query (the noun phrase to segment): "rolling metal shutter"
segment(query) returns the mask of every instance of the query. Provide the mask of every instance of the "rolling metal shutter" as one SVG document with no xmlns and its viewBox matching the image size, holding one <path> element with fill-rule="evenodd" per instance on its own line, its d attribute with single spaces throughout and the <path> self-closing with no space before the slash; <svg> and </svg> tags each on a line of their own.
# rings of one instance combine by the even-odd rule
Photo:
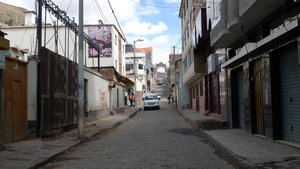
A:
<svg viewBox="0 0 300 169">
<path fill-rule="evenodd" d="M 244 93 L 243 76 L 243 70 L 241 69 L 242 70 L 238 71 L 237 75 L 238 87 L 237 85 L 238 89 L 238 111 L 239 115 L 238 113 L 239 119 L 239 127 L 241 128 L 245 128 L 245 109 L 244 102 L 245 104 Z"/>
<path fill-rule="evenodd" d="M 297 49 L 297 45 L 290 45 L 289 47 L 285 48 L 285 50 L 280 53 L 279 61 L 280 65 L 280 84 L 281 88 L 280 91 L 281 98 L 280 103 L 281 101 L 282 124 L 282 132 L 283 140 L 291 141 L 300 143 L 300 65 L 298 64 Z"/>
</svg>

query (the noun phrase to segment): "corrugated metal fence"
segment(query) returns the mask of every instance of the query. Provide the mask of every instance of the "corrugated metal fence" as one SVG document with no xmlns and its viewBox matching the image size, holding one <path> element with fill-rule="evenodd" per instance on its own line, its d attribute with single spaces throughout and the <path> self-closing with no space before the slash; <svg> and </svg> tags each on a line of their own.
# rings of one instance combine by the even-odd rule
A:
<svg viewBox="0 0 300 169">
<path fill-rule="evenodd" d="M 42 50 L 42 55 L 43 57 L 41 63 L 43 71 L 41 76 L 42 80 L 42 112 L 41 119 L 42 123 L 41 127 L 41 132 L 42 136 L 52 135 L 57 132 L 60 132 L 67 128 L 74 127 L 77 123 L 78 113 L 77 90 L 76 83 L 77 85 L 77 64 L 70 60 L 44 48 Z"/>
</svg>

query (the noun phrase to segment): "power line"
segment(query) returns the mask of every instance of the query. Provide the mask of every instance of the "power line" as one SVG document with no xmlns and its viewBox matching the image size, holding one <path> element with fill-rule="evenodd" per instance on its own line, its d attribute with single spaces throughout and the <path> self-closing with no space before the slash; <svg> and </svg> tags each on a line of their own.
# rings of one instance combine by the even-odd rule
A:
<svg viewBox="0 0 300 169">
<path fill-rule="evenodd" d="M 99 11 L 104 21 L 104 23 L 109 23 L 105 15 L 104 14 L 104 13 L 97 0 L 94 0 Z"/>
<path fill-rule="evenodd" d="M 110 1 L 108 0 L 109 5 L 111 9 L 115 19 L 122 34 L 124 38 L 126 43 L 128 43 L 126 39 L 125 34 L 123 32 L 118 20 L 111 5 Z"/>
<path fill-rule="evenodd" d="M 67 14 L 68 12 L 68 11 L 72 3 L 72 0 L 70 0 L 70 1 L 66 10 Z"/>
<path fill-rule="evenodd" d="M 92 1 L 93 5 L 93 6 L 95 9 L 96 15 L 97 13 L 98 18 L 100 18 L 101 13 L 100 15 L 98 10 L 99 9 L 97 9 L 94 1 Z"/>
</svg>

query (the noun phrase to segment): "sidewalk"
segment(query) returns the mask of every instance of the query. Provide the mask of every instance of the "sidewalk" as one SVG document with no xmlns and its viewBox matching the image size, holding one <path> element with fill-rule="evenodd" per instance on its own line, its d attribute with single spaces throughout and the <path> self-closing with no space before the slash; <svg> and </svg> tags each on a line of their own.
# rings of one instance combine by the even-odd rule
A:
<svg viewBox="0 0 300 169">
<path fill-rule="evenodd" d="M 113 116 L 109 116 L 98 120 L 93 122 L 86 123 L 85 130 L 85 140 L 81 140 L 77 138 L 78 134 L 78 130 L 74 129 L 66 132 L 64 132 L 55 136 L 44 139 L 38 139 L 26 140 L 15 143 L 9 144 L 5 144 L 5 150 L 0 151 L 0 169 L 12 169 L 37 168 L 51 161 L 56 157 L 64 153 L 74 147 L 92 138 L 97 135 L 116 127 L 127 120 L 135 115 L 141 109 L 137 108 L 129 107 L 126 111 L 122 113 L 118 113 Z"/>
<path fill-rule="evenodd" d="M 243 129 L 222 129 L 206 130 L 200 127 L 204 125 L 200 123 L 217 123 L 218 124 L 223 123 L 215 117 L 205 116 L 193 111 L 185 110 L 178 110 L 179 113 L 198 133 L 201 136 L 213 146 L 218 154 L 227 160 L 233 165 L 237 168 L 241 169 L 258 168 L 264 168 L 269 169 L 273 168 L 280 169 L 300 169 L 300 148 L 295 148 L 297 147 L 287 145 L 282 142 L 269 140 L 260 136 L 250 134 Z"/>
</svg>

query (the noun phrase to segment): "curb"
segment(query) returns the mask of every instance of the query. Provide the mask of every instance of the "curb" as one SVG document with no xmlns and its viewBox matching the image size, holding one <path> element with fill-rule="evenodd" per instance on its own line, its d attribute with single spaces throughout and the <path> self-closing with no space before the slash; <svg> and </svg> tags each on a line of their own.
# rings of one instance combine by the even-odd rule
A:
<svg viewBox="0 0 300 169">
<path fill-rule="evenodd" d="M 137 108 L 139 109 L 134 110 L 134 112 L 129 115 L 129 116 L 122 120 L 115 123 L 114 125 L 107 127 L 100 131 L 93 134 L 89 137 L 82 141 L 86 141 L 85 142 L 90 140 L 97 136 L 98 135 L 99 135 L 114 129 L 116 128 L 136 115 L 141 109 L 142 108 Z M 126 111 L 129 109 L 124 110 Z"/>
<path fill-rule="evenodd" d="M 219 142 L 209 135 L 201 128 L 197 125 L 194 124 L 197 123 L 197 122 L 190 119 L 186 117 L 177 109 L 176 110 L 183 119 L 188 123 L 189 123 L 193 130 L 196 131 L 197 135 L 203 138 L 216 150 L 216 154 L 218 155 L 236 168 L 243 169 L 253 169 L 257 168 L 255 165 L 245 160 L 231 152 L 229 149 L 224 146 Z"/>
<path fill-rule="evenodd" d="M 86 140 L 81 140 L 75 144 L 72 145 L 64 150 L 60 152 L 58 152 L 55 154 L 51 156 L 50 156 L 44 160 L 35 164 L 31 167 L 28 168 L 31 169 L 37 169 L 44 166 L 49 163 L 53 161 L 58 157 L 71 149 L 83 143 Z"/>
<path fill-rule="evenodd" d="M 109 131 L 116 128 L 136 115 L 141 109 L 142 108 L 138 108 L 126 118 L 120 121 L 115 124 L 104 129 L 91 135 L 91 136 L 81 140 L 74 144 L 69 146 L 69 147 L 62 151 L 58 152 L 51 156 L 50 156 L 44 160 L 35 164 L 31 167 L 28 168 L 31 169 L 36 169 L 44 166 L 53 161 L 58 157 L 73 148 L 82 144 L 83 143 L 88 141 L 92 139 L 96 136 Z"/>
<path fill-rule="evenodd" d="M 197 135 L 203 138 L 216 150 L 216 154 L 218 154 L 221 158 L 225 159 L 225 160 L 236 168 L 243 169 L 255 169 L 256 167 L 255 165 L 245 160 L 231 152 L 231 151 L 213 138 L 209 135 L 202 129 L 198 129 L 197 131 Z"/>
<path fill-rule="evenodd" d="M 0 151 L 5 149 L 5 148 L 4 144 L 0 143 Z"/>
</svg>

